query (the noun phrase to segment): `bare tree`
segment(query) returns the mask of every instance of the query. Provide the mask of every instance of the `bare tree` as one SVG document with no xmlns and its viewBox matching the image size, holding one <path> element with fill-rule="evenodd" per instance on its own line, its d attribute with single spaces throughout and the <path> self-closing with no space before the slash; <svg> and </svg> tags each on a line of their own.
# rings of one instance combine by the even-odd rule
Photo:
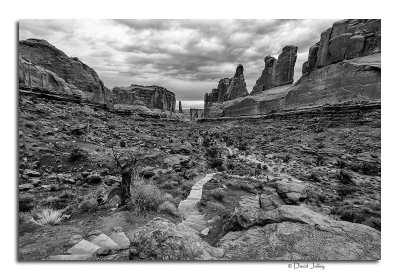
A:
<svg viewBox="0 0 400 279">
<path fill-rule="evenodd" d="M 133 171 L 137 168 L 137 164 L 138 160 L 135 157 L 132 152 L 117 152 L 112 145 L 113 155 L 117 165 L 120 169 L 122 180 L 120 186 L 112 189 L 105 200 L 99 203 L 101 204 L 105 204 L 109 202 L 115 195 L 119 196 L 121 202 L 119 207 L 125 206 L 127 201 L 131 198 L 130 188 L 132 175 Z"/>
</svg>

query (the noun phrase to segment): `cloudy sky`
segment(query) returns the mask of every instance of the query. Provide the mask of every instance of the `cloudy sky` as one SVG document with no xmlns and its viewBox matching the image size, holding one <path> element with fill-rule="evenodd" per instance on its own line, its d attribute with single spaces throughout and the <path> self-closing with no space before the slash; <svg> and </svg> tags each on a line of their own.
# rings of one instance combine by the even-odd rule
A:
<svg viewBox="0 0 400 279">
<path fill-rule="evenodd" d="M 19 24 L 19 40 L 30 38 L 45 39 L 70 56 L 75 56 L 96 70 L 100 77 L 110 89 L 116 86 L 127 86 L 131 84 L 160 85 L 176 93 L 177 100 L 190 101 L 202 101 L 205 93 L 216 87 L 222 77 L 233 77 L 237 64 L 244 64 L 247 87 L 250 92 L 264 67 L 264 57 L 268 55 L 278 56 L 285 45 L 292 44 L 298 46 L 298 56 L 295 68 L 295 80 L 300 77 L 302 64 L 307 58 L 309 47 L 319 40 L 320 33 L 331 26 L 334 20 L 193 20 L 118 20 L 21 20 Z M 196 104 L 196 102 L 186 102 L 185 107 Z"/>
</svg>

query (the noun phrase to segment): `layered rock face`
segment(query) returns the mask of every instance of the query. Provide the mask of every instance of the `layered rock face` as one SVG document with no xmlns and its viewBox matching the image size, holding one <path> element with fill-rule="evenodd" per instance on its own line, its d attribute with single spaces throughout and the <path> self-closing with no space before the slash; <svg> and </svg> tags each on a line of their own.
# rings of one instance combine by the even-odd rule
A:
<svg viewBox="0 0 400 279">
<path fill-rule="evenodd" d="M 56 93 L 59 95 L 65 96 L 67 98 L 75 99 L 79 101 L 82 100 L 83 92 L 77 88 L 73 85 L 68 83 L 63 79 L 56 74 L 39 66 L 34 65 L 30 62 L 24 58 L 19 58 L 18 64 L 19 76 L 19 85 L 22 90 L 24 86 L 28 89 L 38 89 L 45 90 L 51 93 Z"/>
<path fill-rule="evenodd" d="M 228 88 L 223 99 L 224 101 L 227 100 L 232 100 L 241 97 L 246 96 L 249 94 L 246 87 L 246 83 L 244 77 L 244 73 L 243 75 L 244 69 L 243 67 L 240 63 L 237 67 L 234 77 L 231 80 Z"/>
<path fill-rule="evenodd" d="M 246 87 L 246 83 L 244 77 L 244 68 L 240 63 L 236 69 L 234 77 L 230 79 L 228 78 L 224 78 L 220 80 L 216 89 L 212 89 L 211 93 L 206 93 L 204 97 L 204 113 L 205 117 L 211 117 L 210 113 L 215 103 L 220 103 L 242 97 L 249 95 Z"/>
<path fill-rule="evenodd" d="M 381 21 L 376 19 L 350 19 L 336 22 L 332 26 L 322 33 L 320 41 L 310 48 L 308 59 L 303 65 L 302 71 L 303 75 L 295 85 L 289 90 L 284 103 L 285 108 L 292 108 L 302 106 L 311 106 L 327 104 L 333 104 L 351 101 L 366 101 L 379 102 L 381 97 L 381 47 L 380 43 L 381 39 Z"/>
<path fill-rule="evenodd" d="M 353 19 L 339 21 L 322 33 L 320 41 L 310 47 L 308 59 L 303 65 L 302 69 L 303 75 L 295 84 L 290 85 L 293 80 L 293 71 L 297 48 L 288 46 L 284 48 L 278 59 L 269 56 L 265 57 L 265 68 L 249 96 L 225 102 L 217 107 L 214 102 L 208 107 L 208 111 L 217 111 L 210 117 L 227 116 L 231 117 L 266 114 L 276 111 L 286 110 L 327 105 L 334 105 L 346 103 L 375 102 L 380 102 L 381 96 L 381 48 L 380 44 L 381 36 L 381 21 L 373 19 Z"/>
<path fill-rule="evenodd" d="M 256 82 L 251 93 L 252 95 L 257 94 L 263 91 L 279 86 L 293 83 L 294 69 L 295 64 L 297 59 L 297 46 L 289 45 L 283 48 L 281 53 L 278 57 L 278 59 L 273 58 L 275 57 L 269 56 L 265 57 L 264 61 L 265 63 L 265 67 L 260 77 Z"/>
<path fill-rule="evenodd" d="M 321 37 L 319 42 L 310 48 L 308 60 L 303 65 L 303 74 L 309 73 L 315 69 L 324 67 L 344 60 L 348 60 L 381 52 L 381 20 L 377 19 L 349 19 L 336 22 L 329 28 L 321 34 Z"/>
<path fill-rule="evenodd" d="M 28 61 L 36 67 L 40 67 L 53 73 L 52 76 L 56 75 L 67 83 L 70 87 L 74 86 L 82 92 L 83 98 L 95 103 L 103 104 L 108 106 L 112 106 L 110 90 L 106 87 L 95 71 L 75 57 L 73 58 L 69 57 L 63 52 L 44 40 L 34 39 L 19 41 L 19 57 Z M 54 90 L 58 93 L 64 92 L 63 90 L 59 90 L 54 86 L 54 82 L 42 82 L 44 88 L 51 83 L 52 85 L 49 89 Z"/>
<path fill-rule="evenodd" d="M 128 87 L 117 87 L 113 88 L 112 93 L 112 97 L 115 104 L 134 105 L 139 105 L 145 106 L 150 109 L 158 109 L 171 112 L 175 112 L 176 101 L 175 94 L 165 88 L 158 86 L 150 86 L 132 85 Z"/>
</svg>

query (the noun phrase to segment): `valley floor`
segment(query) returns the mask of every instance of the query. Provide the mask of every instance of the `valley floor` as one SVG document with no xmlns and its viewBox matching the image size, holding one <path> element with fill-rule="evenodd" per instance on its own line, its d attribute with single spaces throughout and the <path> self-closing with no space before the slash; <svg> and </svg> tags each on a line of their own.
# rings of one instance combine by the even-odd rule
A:
<svg viewBox="0 0 400 279">
<path fill-rule="evenodd" d="M 194 230 L 211 249 L 223 249 L 225 254 L 213 251 L 210 255 L 216 258 L 242 260 L 310 258 L 309 254 L 296 246 L 297 251 L 278 251 L 274 254 L 246 253 L 239 239 L 249 236 L 248 249 L 254 249 L 251 239 L 258 229 L 271 230 L 271 225 L 282 226 L 294 218 L 277 222 L 270 216 L 265 218 L 265 213 L 281 208 L 287 215 L 292 206 L 319 214 L 331 222 L 342 221 L 365 225 L 356 228 L 380 230 L 381 210 L 381 130 L 380 109 L 345 112 L 332 112 L 328 115 L 305 114 L 265 119 L 253 119 L 195 122 L 125 116 L 87 106 L 21 95 L 19 107 L 19 185 L 18 189 L 19 209 L 19 232 L 18 243 L 20 260 L 41 260 L 53 255 L 66 254 L 70 248 L 83 239 L 93 241 L 93 237 L 101 234 L 110 235 L 116 231 L 124 231 L 132 246 L 137 244 L 139 230 L 155 217 L 161 217 L 170 226 L 176 225 L 184 230 Z M 113 154 L 113 149 L 121 153 L 134 152 L 140 161 L 133 177 L 132 189 L 142 187 L 153 190 L 150 201 L 139 211 L 137 198 L 129 210 L 119 210 L 117 197 L 105 205 L 97 205 L 98 196 L 121 183 L 120 172 Z M 209 174 L 214 174 L 202 184 L 192 221 L 185 220 L 185 212 L 180 211 L 182 202 L 188 200 L 193 186 Z M 123 260 L 138 257 L 142 259 L 160 259 L 153 255 L 147 256 L 121 248 L 118 252 L 102 251 L 96 259 Z M 55 225 L 39 223 L 46 208 L 62 214 L 61 220 Z M 377 259 L 370 246 L 354 254 L 356 259 Z M 303 226 L 308 221 L 302 221 L 295 224 L 297 230 L 315 234 Z M 253 229 L 253 236 L 245 235 Z M 356 236 L 355 244 L 360 242 Z"/>
</svg>

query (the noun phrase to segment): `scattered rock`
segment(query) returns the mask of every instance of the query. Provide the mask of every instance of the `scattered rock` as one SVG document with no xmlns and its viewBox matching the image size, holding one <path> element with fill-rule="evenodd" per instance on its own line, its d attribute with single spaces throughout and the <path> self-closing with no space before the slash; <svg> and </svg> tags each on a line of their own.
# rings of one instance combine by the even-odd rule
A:
<svg viewBox="0 0 400 279">
<path fill-rule="evenodd" d="M 134 260 L 214 260 L 217 256 L 221 255 L 220 249 L 213 248 L 205 242 L 191 230 L 184 230 L 167 220 L 157 217 L 136 231 L 131 238 L 131 241 L 129 259 Z"/>
</svg>

